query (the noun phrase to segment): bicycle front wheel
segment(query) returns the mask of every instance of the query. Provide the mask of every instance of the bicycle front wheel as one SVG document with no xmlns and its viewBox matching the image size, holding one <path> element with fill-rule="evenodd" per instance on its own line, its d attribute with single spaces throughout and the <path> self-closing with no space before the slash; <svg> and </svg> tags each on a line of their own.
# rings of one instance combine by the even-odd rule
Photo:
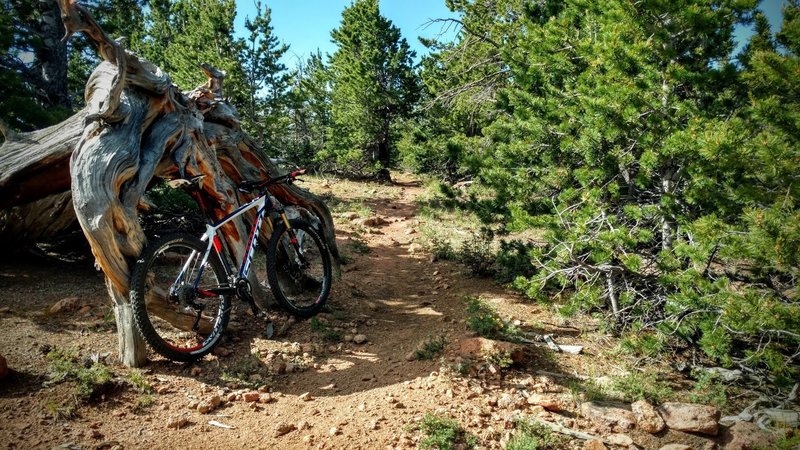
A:
<svg viewBox="0 0 800 450">
<path fill-rule="evenodd" d="M 154 351 L 171 360 L 187 362 L 198 359 L 210 352 L 219 341 L 227 325 L 230 313 L 230 297 L 221 295 L 210 295 L 209 290 L 228 283 L 226 273 L 216 253 L 212 251 L 204 265 L 202 259 L 208 244 L 192 236 L 185 234 L 174 234 L 165 236 L 153 242 L 145 248 L 133 269 L 130 288 L 130 299 L 136 324 L 143 337 Z"/>
<path fill-rule="evenodd" d="M 278 302 L 289 312 L 298 317 L 307 318 L 317 314 L 323 307 L 330 293 L 332 277 L 330 256 L 327 247 L 308 222 L 299 219 L 289 221 L 289 228 L 283 223 L 277 223 L 268 244 L 266 254 L 266 266 L 270 289 Z"/>
</svg>

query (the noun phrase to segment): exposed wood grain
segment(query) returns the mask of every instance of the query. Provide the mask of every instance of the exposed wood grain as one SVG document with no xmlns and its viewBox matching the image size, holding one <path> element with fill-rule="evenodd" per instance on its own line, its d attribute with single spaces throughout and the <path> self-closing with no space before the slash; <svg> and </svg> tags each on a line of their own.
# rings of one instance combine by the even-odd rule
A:
<svg viewBox="0 0 800 450">
<path fill-rule="evenodd" d="M 207 83 L 184 95 L 161 70 L 134 54 L 106 35 L 83 6 L 72 0 L 59 0 L 68 39 L 74 32 L 84 33 L 103 60 L 90 76 L 85 88 L 86 108 L 58 125 L 30 133 L 3 132 L 10 137 L 0 148 L 0 235 L 13 236 L 17 232 L 35 240 L 64 229 L 77 220 L 106 279 L 109 294 L 114 304 L 119 338 L 120 359 L 127 365 L 138 366 L 146 361 L 146 349 L 135 328 L 128 298 L 130 266 L 147 243 L 139 222 L 138 209 L 154 177 L 185 177 L 206 174 L 200 191 L 215 218 L 222 218 L 237 206 L 235 186 L 242 181 L 277 176 L 277 170 L 255 144 L 241 129 L 236 110 L 222 96 L 224 73 L 206 65 L 200 66 L 208 78 Z M 273 193 L 282 203 L 301 206 L 319 217 L 322 233 L 337 263 L 339 258 L 332 218 L 326 205 L 311 193 L 293 186 L 278 186 Z M 228 246 L 237 260 L 243 256 L 246 233 L 243 221 L 231 221 L 224 229 Z M 180 326 L 187 319 L 163 312 L 164 318 Z M 25 223 L 24 229 L 9 226 L 11 221 Z"/>
</svg>

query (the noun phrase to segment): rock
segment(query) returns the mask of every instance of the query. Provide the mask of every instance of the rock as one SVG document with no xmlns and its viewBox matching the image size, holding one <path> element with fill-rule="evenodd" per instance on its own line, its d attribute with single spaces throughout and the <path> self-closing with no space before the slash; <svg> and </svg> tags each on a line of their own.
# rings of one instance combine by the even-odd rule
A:
<svg viewBox="0 0 800 450">
<path fill-rule="evenodd" d="M 271 367 L 272 372 L 276 374 L 282 374 L 286 373 L 287 369 L 287 362 L 281 359 L 279 360 L 274 361 Z"/>
<path fill-rule="evenodd" d="M 222 403 L 222 399 L 220 395 L 214 395 L 209 399 L 209 403 L 212 405 L 212 409 L 216 408 Z"/>
<path fill-rule="evenodd" d="M 305 402 L 313 400 L 313 398 L 309 392 L 307 392 L 302 394 L 298 397 L 300 400 Z"/>
<path fill-rule="evenodd" d="M 640 400 L 631 404 L 631 408 L 636 420 L 638 427 L 644 431 L 653 434 L 661 432 L 666 426 L 664 421 L 656 409 L 651 404 L 644 400 Z"/>
<path fill-rule="evenodd" d="M 346 334 L 343 339 L 344 341 L 348 343 L 353 341 L 354 336 L 349 334 Z"/>
<path fill-rule="evenodd" d="M 197 407 L 197 411 L 201 413 L 202 414 L 206 414 L 211 412 L 214 408 L 209 400 L 203 400 L 198 403 Z"/>
<path fill-rule="evenodd" d="M 51 306 L 49 310 L 51 314 L 56 314 L 73 311 L 79 308 L 79 297 L 68 297 L 60 300 L 55 303 Z"/>
<path fill-rule="evenodd" d="M 280 422 L 275 425 L 274 437 L 280 437 L 293 431 L 297 429 L 296 425 L 285 422 Z"/>
<path fill-rule="evenodd" d="M 511 394 L 505 393 L 500 396 L 500 397 L 497 401 L 497 407 L 500 408 L 509 408 L 513 406 L 514 406 L 515 402 L 516 402 L 514 397 Z"/>
<path fill-rule="evenodd" d="M 711 435 L 717 435 L 719 426 L 720 412 L 716 407 L 705 405 L 669 402 L 662 405 L 659 410 L 668 428 L 680 431 L 700 433 Z"/>
<path fill-rule="evenodd" d="M 554 396 L 534 393 L 530 395 L 527 399 L 527 403 L 530 405 L 539 405 L 550 411 L 557 412 L 563 410 L 563 405 L 560 399 Z"/>
<path fill-rule="evenodd" d="M 389 222 L 385 219 L 379 216 L 375 216 L 375 217 L 368 218 L 364 220 L 361 222 L 363 226 L 368 227 L 378 227 L 389 224 Z"/>
<path fill-rule="evenodd" d="M 339 432 L 339 428 L 335 426 L 329 429 L 329 434 L 330 436 L 334 436 L 338 434 Z"/>
<path fill-rule="evenodd" d="M 232 352 L 232 351 L 224 347 L 218 346 L 212 350 L 212 354 L 216 355 L 217 356 L 224 357 L 229 356 Z"/>
<path fill-rule="evenodd" d="M 608 447 L 601 441 L 596 439 L 592 439 L 585 442 L 583 446 L 583 450 L 608 450 Z"/>
<path fill-rule="evenodd" d="M 722 433 L 721 445 L 723 450 L 750 450 L 774 448 L 774 436 L 770 433 L 760 428 L 755 424 L 751 422 L 738 422 L 728 428 L 723 428 Z"/>
<path fill-rule="evenodd" d="M 546 414 L 546 410 L 542 406 L 538 405 L 534 405 L 529 409 L 529 413 L 533 415 L 539 416 L 540 415 Z"/>
<path fill-rule="evenodd" d="M 311 427 L 310 423 L 306 420 L 301 420 L 296 424 L 296 429 L 302 431 L 308 429 L 312 428 Z"/>
<path fill-rule="evenodd" d="M 353 342 L 357 344 L 363 344 L 368 341 L 366 335 L 362 334 L 358 334 L 353 337 Z"/>
<path fill-rule="evenodd" d="M 633 439 L 629 435 L 625 434 L 611 434 L 606 436 L 606 440 L 613 445 L 624 447 L 631 447 L 634 443 Z"/>
<path fill-rule="evenodd" d="M 175 429 L 179 429 L 189 423 L 187 416 L 180 415 L 182 416 L 174 416 L 169 418 L 167 422 L 167 428 Z"/>
<path fill-rule="evenodd" d="M 191 375 L 196 377 L 202 374 L 202 369 L 198 367 L 192 367 L 191 371 L 190 372 Z"/>
<path fill-rule="evenodd" d="M 423 253 L 424 249 L 423 249 L 422 245 L 421 245 L 417 243 L 411 243 L 408 247 L 407 252 L 410 254 L 418 254 Z"/>
<path fill-rule="evenodd" d="M 229 402 L 233 402 L 236 401 L 238 397 L 236 393 L 230 393 L 226 396 L 226 400 Z"/>
<path fill-rule="evenodd" d="M 613 430 L 621 430 L 626 431 L 634 428 L 636 423 L 636 419 L 632 412 L 622 408 L 606 406 L 593 402 L 585 402 L 580 406 L 582 416 L 588 419 L 595 423 L 604 425 L 609 427 Z"/>
<path fill-rule="evenodd" d="M 523 347 L 509 342 L 497 341 L 480 337 L 475 337 L 462 340 L 457 345 L 457 349 L 458 355 L 464 358 L 477 359 L 481 359 L 487 356 L 494 355 L 503 352 L 507 352 L 514 363 L 521 363 L 524 358 Z"/>
<path fill-rule="evenodd" d="M 242 397 L 245 402 L 258 402 L 261 394 L 259 392 L 255 391 L 250 391 L 243 394 Z"/>
<path fill-rule="evenodd" d="M 8 368 L 7 361 L 4 356 L 0 355 L 0 380 L 4 379 L 8 374 Z"/>
<path fill-rule="evenodd" d="M 264 404 L 272 402 L 274 400 L 270 393 L 263 393 L 259 395 L 258 402 Z"/>
<path fill-rule="evenodd" d="M 678 444 L 672 443 L 674 444 L 668 444 L 664 446 L 663 446 L 658 450 L 694 450 L 690 446 L 683 444 Z"/>
</svg>

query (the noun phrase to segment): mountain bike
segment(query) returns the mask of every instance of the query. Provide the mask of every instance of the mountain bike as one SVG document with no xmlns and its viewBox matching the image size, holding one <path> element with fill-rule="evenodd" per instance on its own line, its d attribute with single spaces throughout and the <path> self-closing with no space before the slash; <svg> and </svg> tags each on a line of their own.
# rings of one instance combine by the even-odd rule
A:
<svg viewBox="0 0 800 450">
<path fill-rule="evenodd" d="M 285 207 L 267 191 L 270 186 L 284 183 L 290 184 L 306 171 L 301 170 L 267 180 L 246 181 L 237 186 L 240 192 L 257 194 L 256 198 L 241 206 L 215 224 L 209 219 L 201 238 L 185 233 L 174 233 L 160 237 L 147 245 L 136 262 L 131 275 L 130 298 L 136 325 L 143 337 L 153 350 L 171 360 L 190 361 L 200 358 L 209 352 L 218 344 L 230 318 L 232 298 L 236 297 L 248 303 L 255 316 L 259 313 L 253 295 L 252 281 L 271 291 L 276 300 L 291 314 L 303 318 L 317 314 L 327 301 L 331 286 L 331 258 L 326 244 L 308 221 L 289 218 Z M 254 208 L 257 212 L 241 263 L 234 269 L 224 239 L 220 239 L 221 227 Z M 167 183 L 174 188 L 183 187 L 194 197 L 204 214 L 208 216 L 199 188 L 203 175 L 189 179 L 173 180 Z M 255 258 L 262 222 L 266 223 L 271 232 L 266 249 Z M 261 269 L 250 274 L 255 265 Z M 265 277 L 269 284 L 262 284 Z"/>
</svg>

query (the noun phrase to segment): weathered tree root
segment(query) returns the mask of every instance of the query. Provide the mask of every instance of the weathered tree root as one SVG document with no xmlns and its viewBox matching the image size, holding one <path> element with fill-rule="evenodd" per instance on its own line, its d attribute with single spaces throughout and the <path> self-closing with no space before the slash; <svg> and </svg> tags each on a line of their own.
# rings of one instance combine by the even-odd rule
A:
<svg viewBox="0 0 800 450">
<path fill-rule="evenodd" d="M 115 305 L 121 360 L 129 366 L 142 365 L 146 359 L 145 345 L 136 332 L 128 300 L 128 285 L 132 262 L 141 252 L 147 240 L 138 221 L 138 209 L 154 177 L 206 175 L 200 190 L 216 218 L 222 218 L 233 210 L 237 202 L 235 186 L 243 180 L 277 176 L 277 170 L 242 130 L 235 108 L 225 101 L 222 94 L 223 73 L 207 65 L 200 66 L 209 78 L 207 83 L 186 94 L 180 92 L 167 75 L 107 36 L 84 7 L 73 0 L 59 0 L 67 38 L 80 31 L 94 43 L 103 61 L 92 74 L 86 85 L 86 108 L 58 125 L 31 133 L 3 132 L 10 137 L 0 148 L 0 209 L 0 219 L 12 217 L 7 211 L 12 207 L 17 217 L 33 212 L 39 213 L 56 199 L 62 205 L 71 199 L 64 193 L 70 191 L 75 216 L 90 244 L 98 265 L 105 272 L 109 293 Z M 314 213 L 320 220 L 322 234 L 338 264 L 339 258 L 332 218 L 326 205 L 313 194 L 293 186 L 278 186 L 273 193 L 281 202 L 300 206 Z M 227 243 L 235 258 L 241 258 L 247 236 L 242 221 L 233 221 L 224 228 Z M 58 229 L 69 227 L 71 217 L 61 209 Z M 39 238 L 47 233 L 28 232 Z M 32 221 L 32 225 L 46 226 Z"/>
</svg>

